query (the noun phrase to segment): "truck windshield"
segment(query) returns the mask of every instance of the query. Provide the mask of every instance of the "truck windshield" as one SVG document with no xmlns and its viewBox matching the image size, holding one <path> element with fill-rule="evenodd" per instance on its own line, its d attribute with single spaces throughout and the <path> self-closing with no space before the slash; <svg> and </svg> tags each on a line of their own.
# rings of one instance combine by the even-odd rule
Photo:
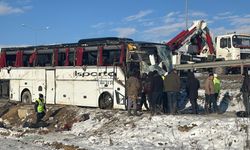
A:
<svg viewBox="0 0 250 150">
<path fill-rule="evenodd" d="M 250 48 L 250 36 L 236 35 L 234 35 L 232 39 L 233 39 L 233 46 L 237 48 Z"/>
</svg>

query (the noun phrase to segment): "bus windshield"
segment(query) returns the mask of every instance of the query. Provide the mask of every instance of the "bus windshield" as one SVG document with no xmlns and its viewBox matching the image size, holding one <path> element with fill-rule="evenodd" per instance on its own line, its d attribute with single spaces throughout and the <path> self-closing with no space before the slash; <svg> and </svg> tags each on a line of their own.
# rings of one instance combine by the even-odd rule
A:
<svg viewBox="0 0 250 150">
<path fill-rule="evenodd" d="M 233 41 L 233 46 L 237 48 L 250 48 L 250 36 L 236 35 L 234 35 L 232 39 Z"/>
<path fill-rule="evenodd" d="M 167 47 L 166 45 L 162 45 L 158 44 L 160 45 L 155 45 L 152 47 L 142 47 L 142 50 L 148 53 L 142 54 L 142 63 L 141 61 L 142 68 L 142 72 L 147 72 L 156 70 L 161 74 L 165 74 L 167 70 L 168 71 L 171 70 L 172 67 L 171 52 Z"/>
</svg>

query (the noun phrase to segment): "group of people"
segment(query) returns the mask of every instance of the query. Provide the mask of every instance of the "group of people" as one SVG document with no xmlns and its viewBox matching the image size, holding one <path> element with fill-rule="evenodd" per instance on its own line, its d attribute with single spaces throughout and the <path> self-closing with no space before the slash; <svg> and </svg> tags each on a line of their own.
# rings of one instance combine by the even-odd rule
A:
<svg viewBox="0 0 250 150">
<path fill-rule="evenodd" d="M 133 71 L 131 75 L 128 79 L 126 84 L 128 100 L 128 115 L 137 115 L 139 114 L 136 112 L 141 110 L 143 105 L 144 105 L 146 109 L 150 111 L 152 115 L 164 113 L 169 114 L 176 114 L 178 111 L 177 105 L 178 103 L 179 95 L 181 88 L 181 80 L 178 74 L 176 69 L 172 69 L 166 76 L 161 76 L 156 70 L 147 74 L 145 72 L 140 79 L 139 71 Z M 218 112 L 217 101 L 221 86 L 220 80 L 218 79 L 216 74 L 210 73 L 204 84 L 205 94 L 205 113 Z M 187 96 L 191 104 L 192 108 L 192 114 L 198 114 L 198 106 L 197 102 L 198 96 L 198 91 L 200 87 L 200 82 L 195 76 L 193 72 L 189 71 L 187 74 L 186 84 L 185 85 L 185 89 L 187 93 Z M 146 105 L 148 100 L 149 105 L 150 106 Z M 134 114 L 131 113 L 132 109 Z M 137 104 L 139 99 L 139 105 Z M 250 84 L 249 87 L 250 90 Z"/>
</svg>

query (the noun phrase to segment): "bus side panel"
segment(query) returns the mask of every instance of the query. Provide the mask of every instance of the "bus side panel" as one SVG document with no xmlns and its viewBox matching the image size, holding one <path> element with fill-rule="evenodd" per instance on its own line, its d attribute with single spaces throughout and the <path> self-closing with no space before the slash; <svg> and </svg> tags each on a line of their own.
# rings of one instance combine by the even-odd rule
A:
<svg viewBox="0 0 250 150">
<path fill-rule="evenodd" d="M 86 80 L 84 81 L 74 81 L 74 104 L 76 105 L 83 106 L 98 107 L 97 91 L 98 89 L 97 85 L 97 81 L 94 81 Z"/>
<path fill-rule="evenodd" d="M 11 74 L 7 73 L 8 72 L 6 68 L 2 68 L 0 72 L 0 78 L 3 79 L 10 79 L 10 75 Z"/>
<path fill-rule="evenodd" d="M 61 81 L 56 81 L 56 104 L 60 104 L 73 105 L 74 97 L 74 92 L 73 94 L 74 88 L 74 83 L 73 81 L 65 80 L 59 80 Z"/>
<path fill-rule="evenodd" d="M 33 101 L 33 97 L 35 97 L 31 94 L 33 94 L 33 84 L 34 80 L 33 73 L 32 69 L 16 69 L 16 71 L 18 71 L 16 74 L 20 73 L 19 74 L 18 78 L 20 79 L 20 93 L 19 91 L 20 95 L 19 93 L 20 97 L 20 101 L 21 101 L 22 93 L 24 90 L 29 90 L 30 93 L 32 97 L 32 101 Z"/>
<path fill-rule="evenodd" d="M 45 97 L 46 100 L 45 91 L 45 81 L 39 80 L 33 80 L 33 84 L 32 88 L 33 86 L 32 91 L 32 100 L 34 103 L 39 96 L 39 94 L 43 94 Z"/>
<path fill-rule="evenodd" d="M 35 69 L 34 71 L 33 69 L 32 76 L 32 84 L 33 82 L 32 91 L 32 101 L 35 102 L 35 101 L 39 96 L 40 93 L 44 95 L 45 97 L 45 69 Z"/>
<path fill-rule="evenodd" d="M 10 80 L 10 100 L 17 101 L 21 101 L 21 97 L 20 99 L 19 94 L 20 96 L 19 92 L 20 94 L 19 88 L 20 90 L 19 86 L 20 88 L 20 81 L 18 80 Z"/>
</svg>

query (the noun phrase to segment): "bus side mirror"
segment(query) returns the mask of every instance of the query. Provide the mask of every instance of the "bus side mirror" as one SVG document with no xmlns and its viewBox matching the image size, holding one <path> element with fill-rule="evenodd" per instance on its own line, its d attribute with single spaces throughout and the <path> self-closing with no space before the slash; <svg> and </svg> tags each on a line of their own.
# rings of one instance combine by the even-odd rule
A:
<svg viewBox="0 0 250 150">
<path fill-rule="evenodd" d="M 86 71 L 87 67 L 87 65 L 83 65 L 82 68 L 83 71 Z"/>
<path fill-rule="evenodd" d="M 12 68 L 13 67 L 9 66 L 7 68 L 8 75 L 9 74 Z"/>
</svg>

